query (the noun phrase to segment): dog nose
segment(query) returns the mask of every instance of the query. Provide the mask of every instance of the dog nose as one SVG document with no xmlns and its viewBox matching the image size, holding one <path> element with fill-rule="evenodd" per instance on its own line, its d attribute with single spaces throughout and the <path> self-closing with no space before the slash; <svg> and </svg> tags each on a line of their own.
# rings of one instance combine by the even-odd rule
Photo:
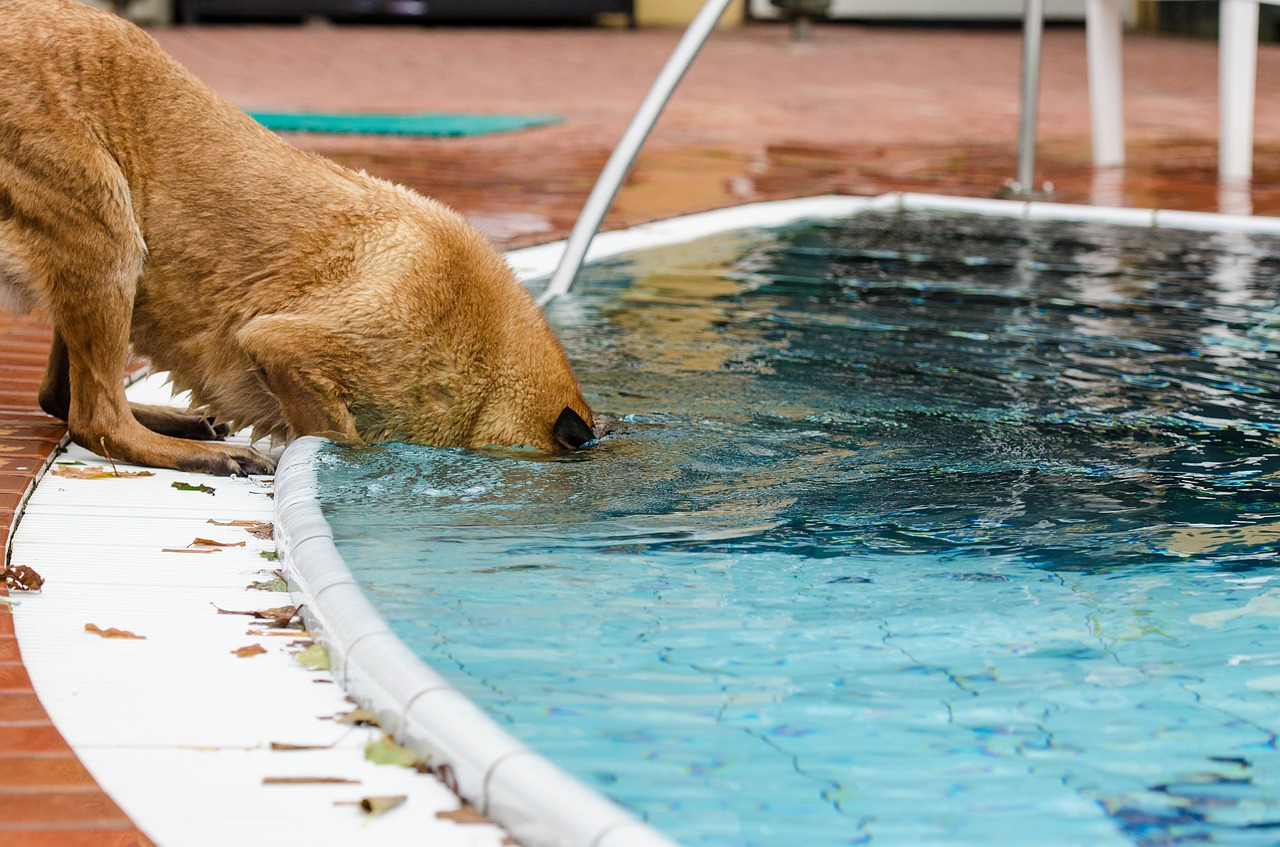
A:
<svg viewBox="0 0 1280 847">
<path fill-rule="evenodd" d="M 565 406 L 553 426 L 552 433 L 554 440 L 563 447 L 567 449 L 578 449 L 588 444 L 596 439 L 596 435 L 579 414 L 570 407 Z"/>
</svg>

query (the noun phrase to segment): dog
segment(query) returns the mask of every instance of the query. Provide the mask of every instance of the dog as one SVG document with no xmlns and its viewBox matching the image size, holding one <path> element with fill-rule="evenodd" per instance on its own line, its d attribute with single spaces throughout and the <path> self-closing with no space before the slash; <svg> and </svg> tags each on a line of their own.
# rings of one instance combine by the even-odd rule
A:
<svg viewBox="0 0 1280 847">
<path fill-rule="evenodd" d="M 195 78 L 139 27 L 72 0 L 0 0 L 0 291 L 12 309 L 44 308 L 53 321 L 53 342 L 38 401 L 46 412 L 66 421 L 73 441 L 114 461 L 223 475 L 271 473 L 272 460 L 254 450 L 218 442 L 229 431 L 252 426 L 255 436 L 287 440 L 311 433 L 355 443 L 398 441 L 439 446 L 525 446 L 547 450 L 576 449 L 594 439 L 594 418 L 560 343 L 497 249 L 458 214 L 417 193 L 293 148 Z M 131 346 L 194 398 L 190 412 L 128 403 L 121 378 Z"/>
</svg>

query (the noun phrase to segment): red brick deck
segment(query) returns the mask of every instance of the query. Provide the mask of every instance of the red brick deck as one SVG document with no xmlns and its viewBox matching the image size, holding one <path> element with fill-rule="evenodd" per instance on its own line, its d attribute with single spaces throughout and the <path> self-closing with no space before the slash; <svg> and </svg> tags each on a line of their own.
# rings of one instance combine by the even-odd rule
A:
<svg viewBox="0 0 1280 847">
<path fill-rule="evenodd" d="M 910 189 L 990 197 L 1013 173 L 1020 52 L 1017 30 L 823 26 L 814 45 L 795 48 L 776 25 L 716 34 L 664 117 L 607 222 L 607 227 L 752 200 L 826 192 L 871 193 Z M 157 32 L 162 44 L 207 81 L 245 108 L 279 108 L 549 112 L 565 116 L 560 126 L 489 138 L 439 140 L 299 138 L 297 143 L 418 188 L 468 213 L 504 247 L 557 238 L 568 230 L 615 139 L 678 36 L 675 32 L 611 30 L 208 28 Z M 0 604 L 0 838 L 5 847 L 124 847 L 151 843 L 96 785 L 47 718 L 21 662 L 10 610 Z M 1213 43 L 1135 35 L 1125 42 L 1130 163 L 1119 196 L 1125 206 L 1215 210 L 1216 47 Z M 24 491 L 65 430 L 34 402 L 49 336 L 41 320 L 0 315 L 0 537 L 6 545 Z M 1041 108 L 1043 139 L 1038 180 L 1052 180 L 1062 201 L 1091 202 L 1083 31 L 1063 26 L 1047 32 Z M 1258 213 L 1280 214 L 1280 49 L 1265 46 L 1260 53 L 1254 207 Z"/>
<path fill-rule="evenodd" d="M 152 844 L 94 781 L 48 718 L 35 693 L 21 660 L 10 609 L 0 604 L 0 810 L 0 842 L 9 847 L 138 847 Z M 0 478 L 0 538 L 7 545 L 17 507 L 40 467 L 60 441 L 66 429 L 39 411 L 35 399 L 49 342 L 49 328 L 39 319 L 0 316 Z"/>
</svg>

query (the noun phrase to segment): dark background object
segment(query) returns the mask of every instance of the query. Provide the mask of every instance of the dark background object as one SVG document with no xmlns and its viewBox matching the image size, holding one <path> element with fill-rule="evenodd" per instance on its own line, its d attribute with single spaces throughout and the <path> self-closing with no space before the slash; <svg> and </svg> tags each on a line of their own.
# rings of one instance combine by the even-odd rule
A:
<svg viewBox="0 0 1280 847">
<path fill-rule="evenodd" d="M 344 20 L 392 19 L 420 21 L 424 23 L 445 22 L 551 22 L 590 21 L 600 13 L 622 13 L 627 15 L 631 27 L 635 26 L 634 0 L 179 0 L 176 5 L 176 19 L 186 25 L 208 20 L 293 20 L 322 17 Z"/>
<path fill-rule="evenodd" d="M 1138 12 L 1139 26 L 1160 32 L 1215 39 L 1218 35 L 1220 7 L 1220 0 L 1191 0 L 1191 2 L 1166 3 L 1146 2 L 1140 5 Z M 1259 40 L 1263 42 L 1280 42 L 1280 8 L 1263 3 L 1259 9 Z"/>
</svg>

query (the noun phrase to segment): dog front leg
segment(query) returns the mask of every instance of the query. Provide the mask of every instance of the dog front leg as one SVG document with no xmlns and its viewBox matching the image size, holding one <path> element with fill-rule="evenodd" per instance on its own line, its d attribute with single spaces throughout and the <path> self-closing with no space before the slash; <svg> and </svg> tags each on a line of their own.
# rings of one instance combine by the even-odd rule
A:
<svg viewBox="0 0 1280 847">
<path fill-rule="evenodd" d="M 226 424 L 215 425 L 211 418 L 184 413 L 172 408 L 131 403 L 130 408 L 137 421 L 154 432 L 178 438 L 200 440 L 220 440 L 230 433 Z M 69 419 L 71 402 L 71 385 L 68 352 L 60 333 L 55 328 L 46 371 L 38 396 L 40 406 L 48 414 L 64 421 Z"/>
<path fill-rule="evenodd" d="M 39 390 L 38 401 L 41 408 L 48 414 L 64 421 L 68 419 L 70 411 L 70 376 L 68 355 L 65 343 L 55 327 L 45 374 Z"/>
<path fill-rule="evenodd" d="M 277 401 L 291 439 L 306 435 L 316 435 L 348 443 L 361 443 L 347 397 L 348 389 L 339 375 L 337 362 L 346 354 L 345 346 L 334 332 L 314 321 L 290 315 L 269 314 L 254 318 L 237 333 L 237 341 L 252 363 L 263 386 Z"/>
<path fill-rule="evenodd" d="M 68 283 L 54 288 L 61 295 L 53 305 L 54 317 L 61 346 L 50 359 L 55 378 L 50 381 L 49 397 L 57 399 L 59 358 L 65 356 L 69 387 L 68 428 L 72 439 L 85 448 L 116 461 L 222 475 L 268 474 L 274 469 L 271 460 L 250 449 L 181 439 L 154 433 L 136 419 L 125 396 L 122 375 L 128 353 L 129 320 L 132 306 L 132 286 L 105 284 L 78 286 Z"/>
</svg>

